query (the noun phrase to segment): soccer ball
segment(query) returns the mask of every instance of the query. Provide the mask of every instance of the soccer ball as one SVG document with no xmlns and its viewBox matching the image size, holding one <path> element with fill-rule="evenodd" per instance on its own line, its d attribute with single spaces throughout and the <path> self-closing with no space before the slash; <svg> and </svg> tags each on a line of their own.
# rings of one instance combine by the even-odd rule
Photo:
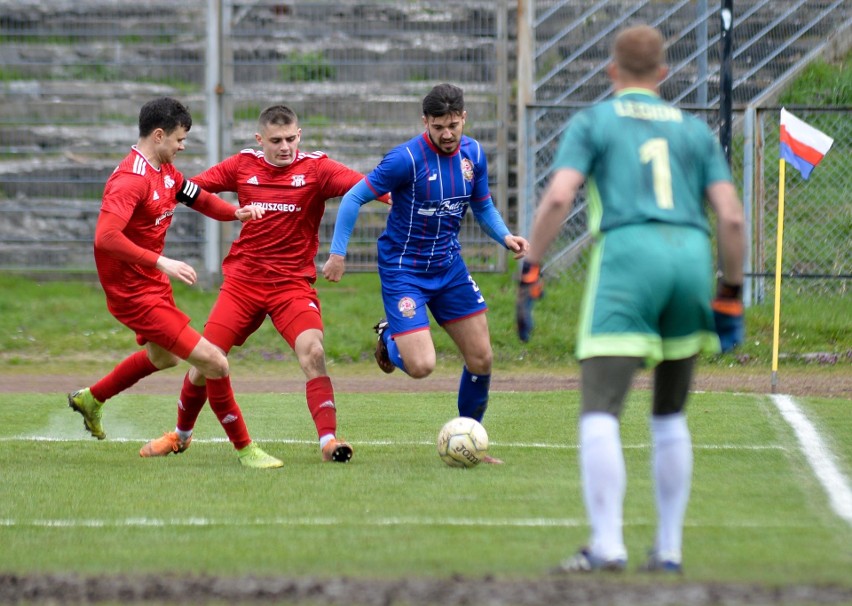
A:
<svg viewBox="0 0 852 606">
<path fill-rule="evenodd" d="M 484 427 L 474 419 L 466 417 L 457 417 L 447 422 L 440 430 L 437 441 L 437 450 L 441 460 L 449 466 L 464 468 L 472 467 L 480 463 L 487 451 L 488 445 L 488 436 Z"/>
</svg>

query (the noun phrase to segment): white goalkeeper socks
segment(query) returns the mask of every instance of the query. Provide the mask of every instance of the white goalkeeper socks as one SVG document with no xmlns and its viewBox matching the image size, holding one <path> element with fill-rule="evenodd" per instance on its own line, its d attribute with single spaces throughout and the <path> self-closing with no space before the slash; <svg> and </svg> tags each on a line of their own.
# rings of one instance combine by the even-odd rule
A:
<svg viewBox="0 0 852 606">
<path fill-rule="evenodd" d="M 620 438 L 618 418 L 610 414 L 594 412 L 582 414 L 579 425 L 580 459 L 585 505 L 591 529 L 590 548 L 593 554 L 607 560 L 628 558 L 623 539 L 623 503 L 626 487 L 626 473 Z"/>
<path fill-rule="evenodd" d="M 664 416 L 652 416 L 650 422 L 653 445 L 652 466 L 658 517 L 658 524 L 655 548 L 660 559 L 681 563 L 681 557 L 683 524 L 690 493 L 693 462 L 692 445 L 685 414 L 680 413 Z"/>
</svg>

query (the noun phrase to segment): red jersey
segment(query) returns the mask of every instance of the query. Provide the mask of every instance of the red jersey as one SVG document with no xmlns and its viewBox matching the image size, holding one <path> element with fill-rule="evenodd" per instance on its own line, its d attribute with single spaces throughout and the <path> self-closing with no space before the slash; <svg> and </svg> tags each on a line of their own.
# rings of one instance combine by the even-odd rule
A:
<svg viewBox="0 0 852 606">
<path fill-rule="evenodd" d="M 341 196 L 362 179 L 363 175 L 329 158 L 322 152 L 304 153 L 299 151 L 293 163 L 285 167 L 279 167 L 267 162 L 261 150 L 245 149 L 194 177 L 192 181 L 208 192 L 217 193 L 225 191 L 236 192 L 240 206 L 255 204 L 265 208 L 266 213 L 262 219 L 250 221 L 244 224 L 238 237 L 232 244 L 223 264 L 223 274 L 238 277 L 242 280 L 266 282 L 306 277 L 312 283 L 316 278 L 315 257 L 318 251 L 320 225 L 327 199 Z"/>
<path fill-rule="evenodd" d="M 134 146 L 131 151 L 120 163 L 106 182 L 100 210 L 111 213 L 127 221 L 122 233 L 137 246 L 161 254 L 165 245 L 166 234 L 177 204 L 176 195 L 185 177 L 171 164 L 162 164 L 158 170 Z M 95 247 L 94 254 L 99 277 L 110 305 L 119 304 L 141 294 L 158 294 L 170 288 L 169 277 L 154 267 L 147 267 L 120 260 Z"/>
</svg>

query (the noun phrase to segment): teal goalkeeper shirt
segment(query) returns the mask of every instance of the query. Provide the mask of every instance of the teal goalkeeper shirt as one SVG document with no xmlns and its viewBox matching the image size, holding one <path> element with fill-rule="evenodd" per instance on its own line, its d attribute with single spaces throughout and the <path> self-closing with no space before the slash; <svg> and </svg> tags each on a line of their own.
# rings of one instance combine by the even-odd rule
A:
<svg viewBox="0 0 852 606">
<path fill-rule="evenodd" d="M 715 182 L 731 180 L 731 174 L 719 142 L 704 122 L 663 101 L 653 92 L 643 89 L 624 89 L 610 99 L 578 112 L 570 121 L 560 143 L 552 169 L 573 168 L 586 176 L 590 231 L 595 234 L 626 225 L 656 222 L 693 226 L 709 233 L 704 201 L 706 188 Z"/>
</svg>

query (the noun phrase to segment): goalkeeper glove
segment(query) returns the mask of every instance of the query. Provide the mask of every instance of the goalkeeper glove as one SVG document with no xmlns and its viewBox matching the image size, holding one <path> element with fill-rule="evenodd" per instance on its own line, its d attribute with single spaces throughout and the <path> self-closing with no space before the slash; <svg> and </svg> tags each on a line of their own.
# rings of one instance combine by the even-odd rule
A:
<svg viewBox="0 0 852 606">
<path fill-rule="evenodd" d="M 719 337 L 723 353 L 730 351 L 743 342 L 744 336 L 743 304 L 741 298 L 741 286 L 727 284 L 719 280 L 717 286 L 717 293 L 712 305 L 716 331 Z"/>
<path fill-rule="evenodd" d="M 522 272 L 518 287 L 516 303 L 516 319 L 518 335 L 522 342 L 528 342 L 533 328 L 532 308 L 534 302 L 540 299 L 544 293 L 541 275 L 540 266 L 525 261 L 522 266 Z"/>
</svg>

